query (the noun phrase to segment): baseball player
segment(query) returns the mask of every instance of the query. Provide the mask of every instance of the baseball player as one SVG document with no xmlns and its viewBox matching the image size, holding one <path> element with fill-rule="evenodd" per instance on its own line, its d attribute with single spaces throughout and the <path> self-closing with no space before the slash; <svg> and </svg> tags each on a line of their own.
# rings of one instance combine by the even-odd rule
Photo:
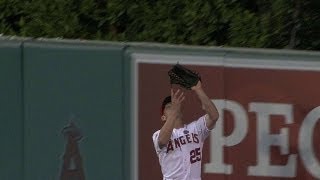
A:
<svg viewBox="0 0 320 180">
<path fill-rule="evenodd" d="M 191 88 L 197 95 L 201 102 L 203 109 L 207 114 L 194 121 L 189 124 L 184 124 L 182 119 L 181 104 L 185 98 L 184 94 L 179 89 L 175 92 L 171 89 L 171 95 L 165 98 L 162 104 L 162 114 L 161 118 L 164 123 L 161 129 L 155 132 L 152 137 L 154 145 L 159 161 L 164 180 L 201 180 L 201 170 L 202 150 L 204 141 L 209 134 L 211 129 L 215 126 L 215 124 L 219 117 L 216 107 L 208 97 L 202 87 L 200 80 L 196 85 Z"/>
</svg>

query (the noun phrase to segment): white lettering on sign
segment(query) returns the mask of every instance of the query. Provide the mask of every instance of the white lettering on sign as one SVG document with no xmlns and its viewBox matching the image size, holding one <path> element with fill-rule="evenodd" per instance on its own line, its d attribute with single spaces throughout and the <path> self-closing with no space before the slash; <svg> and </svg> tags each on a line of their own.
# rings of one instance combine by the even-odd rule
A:
<svg viewBox="0 0 320 180">
<path fill-rule="evenodd" d="M 240 143 L 245 137 L 248 131 L 248 119 L 247 114 L 244 108 L 238 103 L 234 101 L 226 100 L 215 100 L 214 102 L 219 112 L 220 116 L 215 128 L 211 133 L 210 144 L 211 151 L 210 152 L 210 163 L 204 165 L 204 172 L 209 173 L 217 173 L 232 174 L 232 166 L 224 163 L 223 160 L 224 154 L 222 149 L 226 146 L 233 146 Z M 235 127 L 233 131 L 229 136 L 225 137 L 223 135 L 223 128 L 224 130 L 222 119 L 224 119 L 223 112 L 225 110 L 231 112 L 234 118 L 235 123 Z"/>
<path fill-rule="evenodd" d="M 301 127 L 298 140 L 299 144 L 299 154 L 305 167 L 310 174 L 317 178 L 320 178 L 320 164 L 315 155 L 313 144 L 313 138 L 314 128 L 316 124 L 320 117 L 320 107 L 317 107 L 310 111 L 303 121 Z"/>
<path fill-rule="evenodd" d="M 256 115 L 257 149 L 256 153 L 257 164 L 248 167 L 247 172 L 247 176 L 291 177 L 295 177 L 297 173 L 297 154 L 290 154 L 289 149 L 290 146 L 289 141 L 290 132 L 289 128 L 282 127 L 279 134 L 271 134 L 270 129 L 271 120 L 270 116 L 275 115 L 283 117 L 285 124 L 294 124 L 293 105 L 289 104 L 253 102 L 248 104 L 248 111 Z M 242 105 L 234 101 L 221 99 L 218 99 L 213 101 L 218 109 L 220 116 L 215 128 L 211 133 L 210 142 L 210 162 L 203 165 L 205 173 L 233 174 L 233 168 L 232 164 L 226 164 L 223 159 L 224 155 L 224 148 L 234 146 L 241 143 L 245 138 L 248 132 L 248 115 Z M 320 178 L 320 164 L 315 154 L 313 144 L 313 139 L 314 129 L 320 117 L 320 107 L 317 107 L 309 112 L 303 121 L 299 132 L 298 145 L 299 155 L 305 168 L 310 174 L 316 178 Z M 271 154 L 270 147 L 275 146 L 279 147 L 281 155 L 287 156 L 287 160 L 285 164 L 281 165 L 271 165 Z M 223 128 L 224 111 L 228 111 L 232 114 L 234 122 L 234 128 L 231 134 L 227 136 L 223 136 Z"/>
<path fill-rule="evenodd" d="M 248 175 L 257 176 L 262 176 L 285 177 L 295 177 L 296 161 L 296 155 L 290 155 L 286 165 L 270 165 L 271 159 L 270 146 L 280 146 L 280 153 L 283 155 L 289 155 L 289 145 L 288 141 L 289 137 L 289 128 L 283 128 L 280 130 L 281 134 L 270 134 L 270 115 L 279 115 L 283 116 L 287 124 L 291 124 L 293 121 L 293 116 L 292 105 L 285 104 L 265 103 L 249 103 L 249 111 L 256 113 L 257 119 L 257 159 L 257 166 L 250 166 L 248 170 Z"/>
</svg>

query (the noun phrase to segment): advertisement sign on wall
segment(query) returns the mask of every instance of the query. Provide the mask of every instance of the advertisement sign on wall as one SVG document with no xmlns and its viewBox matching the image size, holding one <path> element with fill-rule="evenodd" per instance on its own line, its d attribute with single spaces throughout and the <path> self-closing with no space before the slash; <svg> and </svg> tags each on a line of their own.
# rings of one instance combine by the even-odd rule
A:
<svg viewBox="0 0 320 180">
<path fill-rule="evenodd" d="M 143 54 L 135 54 L 132 61 L 133 73 L 133 99 L 132 103 L 133 119 L 133 171 L 136 180 L 161 180 L 162 176 L 158 159 L 152 141 L 152 134 L 162 127 L 160 108 L 163 98 L 169 95 L 172 87 L 169 83 L 168 71 L 177 61 L 201 74 L 204 89 L 209 97 L 216 105 L 220 114 L 219 120 L 205 143 L 202 156 L 202 179 L 207 180 L 211 179 L 220 180 L 226 179 L 230 180 L 249 179 L 302 179 L 306 180 L 320 178 L 320 147 L 317 145 L 320 139 L 320 125 L 319 121 L 320 115 L 320 87 L 319 83 L 320 75 L 320 64 L 315 62 L 305 62 L 295 63 L 288 61 L 275 59 L 268 61 L 240 59 L 236 61 L 220 57 L 170 56 Z M 183 106 L 184 120 L 187 123 L 197 119 L 204 114 L 197 96 L 191 91 L 185 90 L 186 98 Z"/>
</svg>

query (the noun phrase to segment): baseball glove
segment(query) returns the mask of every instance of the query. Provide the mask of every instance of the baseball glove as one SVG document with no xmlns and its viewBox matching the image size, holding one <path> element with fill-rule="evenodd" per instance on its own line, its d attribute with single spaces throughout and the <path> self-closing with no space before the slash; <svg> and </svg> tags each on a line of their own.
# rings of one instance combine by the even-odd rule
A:
<svg viewBox="0 0 320 180">
<path fill-rule="evenodd" d="M 170 84 L 177 84 L 184 88 L 189 90 L 199 82 L 197 81 L 201 81 L 201 77 L 200 77 L 199 73 L 192 71 L 189 69 L 188 69 L 177 63 L 177 64 L 172 67 L 173 68 L 168 71 L 168 74 L 170 78 Z"/>
</svg>

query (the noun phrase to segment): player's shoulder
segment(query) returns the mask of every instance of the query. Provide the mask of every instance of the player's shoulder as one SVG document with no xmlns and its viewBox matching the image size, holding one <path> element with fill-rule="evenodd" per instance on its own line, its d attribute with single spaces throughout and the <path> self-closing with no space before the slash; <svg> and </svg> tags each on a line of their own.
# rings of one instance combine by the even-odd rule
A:
<svg viewBox="0 0 320 180">
<path fill-rule="evenodd" d="M 207 114 L 203 115 L 197 119 L 189 123 L 188 126 L 194 126 L 198 123 L 202 123 L 205 119 L 207 115 L 205 115 Z"/>
<path fill-rule="evenodd" d="M 152 136 L 153 137 L 158 136 L 160 132 L 160 130 L 158 130 L 154 132 Z"/>
</svg>

